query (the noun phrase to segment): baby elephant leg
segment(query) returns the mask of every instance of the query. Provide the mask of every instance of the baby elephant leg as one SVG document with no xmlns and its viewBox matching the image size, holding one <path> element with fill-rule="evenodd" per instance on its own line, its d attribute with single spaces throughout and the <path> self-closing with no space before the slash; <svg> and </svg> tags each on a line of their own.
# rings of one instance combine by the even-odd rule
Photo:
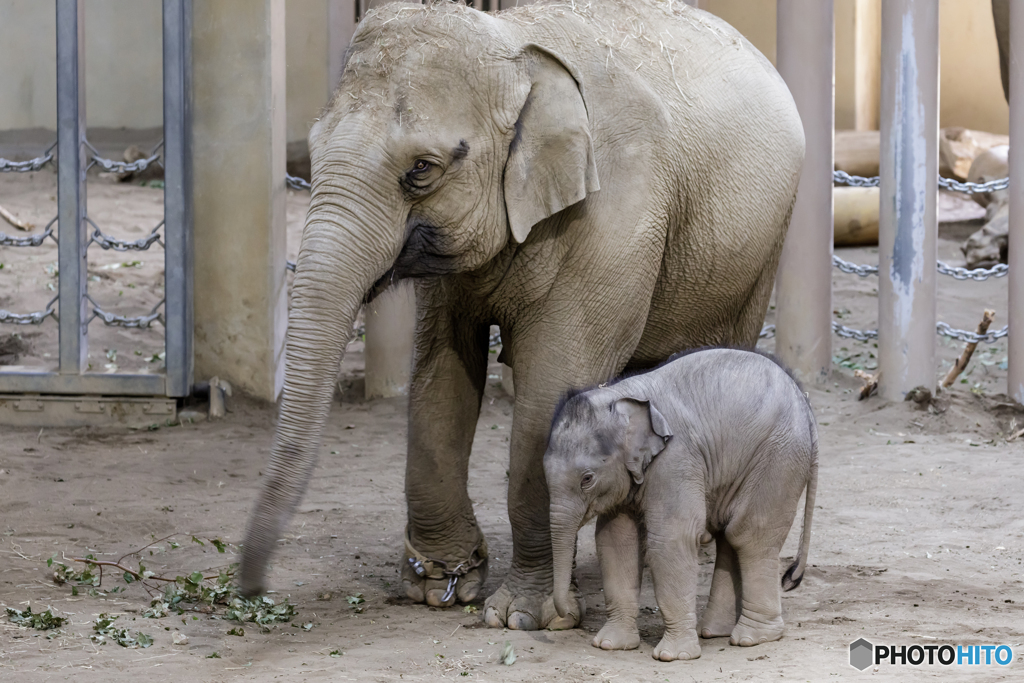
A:
<svg viewBox="0 0 1024 683">
<path fill-rule="evenodd" d="M 720 532 L 715 536 L 716 546 L 716 556 L 712 581 L 708 603 L 701 617 L 699 631 L 702 638 L 712 638 L 730 636 L 737 622 L 741 607 L 741 584 L 739 563 L 736 552 L 726 538 L 724 533 Z"/>
<path fill-rule="evenodd" d="M 779 567 L 779 547 L 774 545 L 768 548 L 756 543 L 745 545 L 733 541 L 738 558 L 741 580 L 741 608 L 739 618 L 731 633 L 730 641 L 731 645 L 751 646 L 780 639 L 785 628 L 781 614 Z"/>
<path fill-rule="evenodd" d="M 698 566 L 699 533 L 682 533 L 668 538 L 656 536 L 653 531 L 648 534 L 648 558 L 660 613 L 665 621 L 665 631 L 662 639 L 652 652 L 653 658 L 665 661 L 697 659 L 700 655 L 701 650 L 696 630 L 696 589 Z"/>
<path fill-rule="evenodd" d="M 637 648 L 641 642 L 636 622 L 642 575 L 642 563 L 640 551 L 639 526 L 635 518 L 625 513 L 612 516 L 603 516 L 598 518 L 595 538 L 602 574 L 608 621 L 591 642 L 594 646 L 607 650 L 624 650 Z"/>
</svg>

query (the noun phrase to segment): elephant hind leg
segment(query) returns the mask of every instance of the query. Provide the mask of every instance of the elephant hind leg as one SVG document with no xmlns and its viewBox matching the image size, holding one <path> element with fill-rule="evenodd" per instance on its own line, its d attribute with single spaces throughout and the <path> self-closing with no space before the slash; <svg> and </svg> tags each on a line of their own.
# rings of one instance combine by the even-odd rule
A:
<svg viewBox="0 0 1024 683">
<path fill-rule="evenodd" d="M 741 579 L 739 562 L 736 552 L 726 538 L 722 531 L 715 535 L 716 545 L 716 556 L 709 600 L 701 618 L 698 630 L 702 638 L 712 638 L 730 636 L 737 622 L 741 608 Z"/>
</svg>

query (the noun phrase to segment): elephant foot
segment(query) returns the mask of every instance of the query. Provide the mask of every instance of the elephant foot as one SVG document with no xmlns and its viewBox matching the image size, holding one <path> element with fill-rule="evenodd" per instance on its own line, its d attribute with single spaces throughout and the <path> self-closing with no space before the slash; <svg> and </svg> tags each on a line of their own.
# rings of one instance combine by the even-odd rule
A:
<svg viewBox="0 0 1024 683">
<path fill-rule="evenodd" d="M 730 636 L 737 622 L 735 611 L 731 609 L 727 611 L 715 609 L 713 605 L 709 604 L 701 618 L 700 625 L 697 627 L 701 637 L 705 639 Z"/>
<path fill-rule="evenodd" d="M 543 590 L 514 586 L 509 579 L 485 602 L 484 621 L 490 628 L 507 628 L 515 630 L 564 630 L 574 628 L 579 625 L 586 611 L 584 600 L 574 585 L 570 589 L 570 601 L 574 600 L 576 608 L 563 618 L 557 614 L 550 588 Z"/>
<path fill-rule="evenodd" d="M 630 623 L 616 622 L 609 620 L 593 639 L 592 646 L 607 650 L 630 650 L 639 647 L 641 640 L 634 620 Z"/>
<path fill-rule="evenodd" d="M 700 658 L 701 648 L 695 630 L 688 633 L 676 636 L 667 633 L 651 653 L 654 659 L 662 661 L 688 660 Z"/>
<path fill-rule="evenodd" d="M 477 529 L 478 540 L 474 543 L 454 545 L 455 551 L 429 548 L 424 545 L 413 547 L 407 529 L 402 566 L 402 581 L 407 597 L 414 601 L 436 607 L 448 607 L 457 602 L 468 603 L 477 598 L 487 577 L 488 565 L 487 547 L 482 535 Z M 458 549 L 467 544 L 470 548 L 469 552 Z"/>
<path fill-rule="evenodd" d="M 784 626 L 781 617 L 775 619 L 767 624 L 756 622 L 742 615 L 732 631 L 729 644 L 745 647 L 755 646 L 764 643 L 778 640 L 783 636 Z"/>
</svg>

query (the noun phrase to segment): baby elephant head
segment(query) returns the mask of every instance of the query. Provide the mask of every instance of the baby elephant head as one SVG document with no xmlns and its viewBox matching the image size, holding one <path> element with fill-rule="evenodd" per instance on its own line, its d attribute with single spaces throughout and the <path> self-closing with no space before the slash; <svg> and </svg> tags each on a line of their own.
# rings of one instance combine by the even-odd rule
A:
<svg viewBox="0 0 1024 683">
<path fill-rule="evenodd" d="M 665 448 L 672 435 L 664 416 L 646 399 L 626 397 L 608 397 L 604 401 L 599 393 L 590 392 L 574 396 L 565 402 L 555 417 L 548 447 L 544 457 L 544 470 L 549 491 L 551 532 L 554 563 L 554 601 L 560 617 L 567 616 L 569 608 L 568 592 L 578 530 L 594 516 L 611 510 L 626 500 L 633 486 L 642 484 L 646 470 L 652 459 Z"/>
</svg>

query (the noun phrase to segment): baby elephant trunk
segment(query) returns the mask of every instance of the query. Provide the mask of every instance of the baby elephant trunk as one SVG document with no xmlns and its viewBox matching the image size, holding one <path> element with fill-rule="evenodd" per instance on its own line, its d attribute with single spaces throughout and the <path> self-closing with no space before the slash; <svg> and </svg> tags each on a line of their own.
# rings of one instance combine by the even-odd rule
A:
<svg viewBox="0 0 1024 683">
<path fill-rule="evenodd" d="M 569 512 L 551 510 L 551 530 L 554 580 L 553 593 L 554 604 L 559 616 L 564 618 L 571 614 L 577 619 L 583 616 L 578 614 L 577 601 L 570 598 L 570 587 L 576 549 L 577 533 L 582 523 L 582 515 Z"/>
</svg>

